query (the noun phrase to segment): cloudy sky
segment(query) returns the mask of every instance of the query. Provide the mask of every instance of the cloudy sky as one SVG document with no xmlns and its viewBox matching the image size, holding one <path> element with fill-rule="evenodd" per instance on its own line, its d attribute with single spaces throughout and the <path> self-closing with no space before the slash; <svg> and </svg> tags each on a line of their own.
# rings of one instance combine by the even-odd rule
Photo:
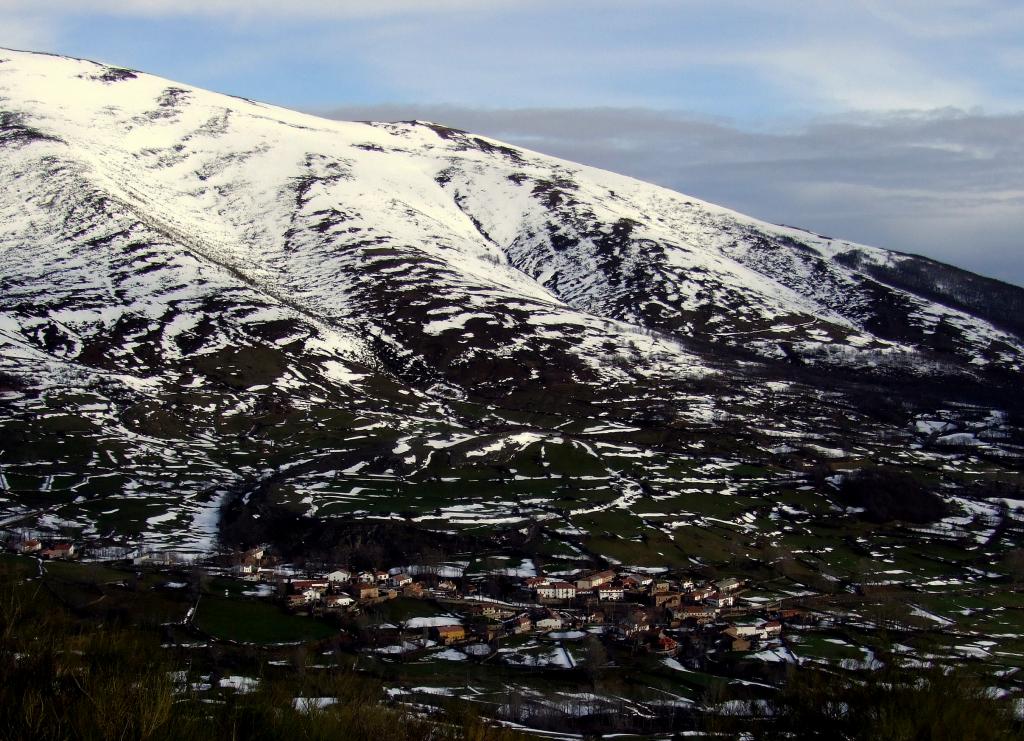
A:
<svg viewBox="0 0 1024 741">
<path fill-rule="evenodd" d="M 535 149 L 636 176 L 760 217 L 854 240 L 930 256 L 1024 285 L 1024 2 L 1013 0 L 439 0 L 0 0 L 0 46 L 58 52 L 136 68 L 196 85 L 339 117 L 384 119 L 427 118 L 495 136 Z"/>
</svg>

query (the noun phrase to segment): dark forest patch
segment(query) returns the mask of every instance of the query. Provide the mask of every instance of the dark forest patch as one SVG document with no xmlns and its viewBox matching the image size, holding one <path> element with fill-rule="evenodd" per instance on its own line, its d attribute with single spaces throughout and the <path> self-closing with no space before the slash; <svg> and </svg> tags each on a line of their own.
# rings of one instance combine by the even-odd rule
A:
<svg viewBox="0 0 1024 741">
<path fill-rule="evenodd" d="M 902 470 L 880 467 L 862 469 L 844 478 L 839 487 L 839 497 L 848 506 L 863 508 L 862 518 L 874 522 L 902 521 L 919 524 L 929 523 L 940 519 L 948 514 L 948 507 L 942 499 L 912 475 Z"/>
</svg>

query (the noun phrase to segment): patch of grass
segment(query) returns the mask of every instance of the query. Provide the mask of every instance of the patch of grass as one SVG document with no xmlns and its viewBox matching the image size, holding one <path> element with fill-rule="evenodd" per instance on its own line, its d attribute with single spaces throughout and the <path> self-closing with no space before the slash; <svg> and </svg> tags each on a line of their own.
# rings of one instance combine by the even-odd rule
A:
<svg viewBox="0 0 1024 741">
<path fill-rule="evenodd" d="M 46 561 L 45 566 L 47 580 L 90 585 L 124 581 L 130 576 L 131 572 L 97 564 L 59 561 Z"/>
<path fill-rule="evenodd" d="M 795 637 L 793 649 L 799 657 L 813 658 L 836 662 L 846 659 L 859 660 L 864 659 L 864 653 L 854 645 L 850 645 L 848 642 L 840 643 L 834 642 L 843 639 L 834 635 L 810 634 L 800 634 L 798 642 Z"/>
<path fill-rule="evenodd" d="M 692 526 L 679 528 L 673 532 L 673 537 L 677 545 L 682 549 L 685 554 L 700 558 L 707 562 L 718 564 L 732 563 L 738 558 L 742 557 L 749 548 L 744 545 L 746 538 L 738 532 L 724 528 L 708 528 Z"/>
<path fill-rule="evenodd" d="M 662 533 L 648 531 L 648 538 L 643 541 L 624 539 L 598 535 L 587 538 L 584 543 L 588 549 L 619 561 L 628 566 L 669 566 L 682 567 L 688 564 L 686 554 L 679 551 L 672 542 Z"/>
<path fill-rule="evenodd" d="M 201 630 L 217 638 L 253 643 L 283 643 L 324 639 L 338 633 L 335 628 L 323 621 L 308 617 L 292 615 L 277 606 L 253 600 L 243 600 L 212 596 L 202 597 L 195 616 L 195 624 Z"/>
<path fill-rule="evenodd" d="M 581 447 L 567 443 L 560 444 L 544 443 L 544 458 L 550 465 L 549 471 L 554 475 L 577 476 L 598 476 L 607 475 L 607 471 L 601 460 L 593 456 Z"/>
<path fill-rule="evenodd" d="M 0 553 L 0 577 L 4 580 L 10 580 L 14 579 L 21 580 L 34 577 L 38 574 L 38 564 L 36 560 L 30 557 L 4 553 Z"/>
<path fill-rule="evenodd" d="M 371 624 L 380 624 L 385 623 L 400 624 L 411 618 L 432 616 L 448 612 L 443 608 L 431 601 L 402 598 L 402 597 L 379 604 L 367 611 Z"/>
</svg>

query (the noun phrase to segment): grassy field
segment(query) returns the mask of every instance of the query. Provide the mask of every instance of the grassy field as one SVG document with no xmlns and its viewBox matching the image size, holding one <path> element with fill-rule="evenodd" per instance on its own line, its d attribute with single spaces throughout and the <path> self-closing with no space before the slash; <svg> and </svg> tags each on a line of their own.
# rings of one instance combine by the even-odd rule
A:
<svg viewBox="0 0 1024 741">
<path fill-rule="evenodd" d="M 133 572 L 126 570 L 117 569 L 97 564 L 73 562 L 47 561 L 44 567 L 49 578 L 71 583 L 88 584 L 94 584 L 117 583 L 125 581 Z"/>
<path fill-rule="evenodd" d="M 419 600 L 400 597 L 368 608 L 367 615 L 371 624 L 379 625 L 385 623 L 398 624 L 415 617 L 424 617 L 445 614 L 446 610 L 433 601 Z"/>
<path fill-rule="evenodd" d="M 33 558 L 4 553 L 0 553 L 0 571 L 4 574 L 5 578 L 12 579 L 24 579 L 33 577 L 38 574 L 38 562 Z"/>
<path fill-rule="evenodd" d="M 326 638 L 337 633 L 337 629 L 323 621 L 312 618 L 292 615 L 276 606 L 253 600 L 234 599 L 211 595 L 202 597 L 194 618 L 196 626 L 201 630 L 217 638 L 260 644 L 299 642 Z"/>
</svg>

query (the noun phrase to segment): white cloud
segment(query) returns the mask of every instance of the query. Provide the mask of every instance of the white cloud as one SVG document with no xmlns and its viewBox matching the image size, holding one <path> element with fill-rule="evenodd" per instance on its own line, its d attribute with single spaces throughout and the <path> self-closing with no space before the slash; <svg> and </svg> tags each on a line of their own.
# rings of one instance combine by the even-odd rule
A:
<svg viewBox="0 0 1024 741">
<path fill-rule="evenodd" d="M 908 35 L 924 38 L 939 39 L 953 39 L 1005 31 L 1024 26 L 1024 7 L 1016 0 L 859 0 L 860 5 L 876 18 Z"/>
<path fill-rule="evenodd" d="M 29 50 L 53 48 L 59 35 L 59 23 L 55 20 L 31 15 L 11 14 L 9 15 L 0 15 L 0 47 Z"/>
<path fill-rule="evenodd" d="M 270 19 L 371 17 L 396 13 L 435 13 L 439 12 L 485 10 L 513 4 L 511 0 L 384 0 L 211 0 L 0 0 L 0 11 L 18 11 L 39 13 L 96 14 L 143 17 L 148 16 L 219 16 L 247 20 L 265 20 Z"/>
<path fill-rule="evenodd" d="M 188 17 L 208 30 L 221 29 L 230 43 L 202 52 L 210 58 L 207 66 L 242 69 L 231 57 L 250 63 L 253 48 L 278 56 L 278 65 L 300 57 L 310 66 L 359 65 L 382 99 L 418 99 L 499 105 L 632 105 L 722 111 L 728 105 L 749 109 L 763 104 L 798 112 L 983 106 L 994 111 L 1024 106 L 1024 94 L 1009 82 L 1015 51 L 1013 28 L 1024 34 L 1024 5 L 1018 0 L 861 0 L 815 3 L 798 0 L 633 0 L 333 0 L 0 0 L 0 27 L 11 12 L 77 22 L 74 52 L 108 59 L 112 55 L 89 47 L 88 31 L 106 15 L 138 21 L 142 33 L 152 33 L 162 19 Z M 252 75 L 268 70 L 256 60 Z M 122 65 L 141 66 L 134 59 L 122 59 Z"/>
<path fill-rule="evenodd" d="M 1024 48 L 1019 47 L 997 50 L 996 58 L 999 65 L 1009 72 L 1020 75 L 1024 75 Z"/>
<path fill-rule="evenodd" d="M 751 53 L 747 59 L 764 75 L 794 95 L 808 95 L 835 108 L 880 111 L 929 109 L 947 106 L 965 107 L 998 103 L 970 81 L 956 78 L 916 59 L 912 54 L 872 42 L 844 41 L 810 41 L 801 45 L 784 45 Z"/>
</svg>

